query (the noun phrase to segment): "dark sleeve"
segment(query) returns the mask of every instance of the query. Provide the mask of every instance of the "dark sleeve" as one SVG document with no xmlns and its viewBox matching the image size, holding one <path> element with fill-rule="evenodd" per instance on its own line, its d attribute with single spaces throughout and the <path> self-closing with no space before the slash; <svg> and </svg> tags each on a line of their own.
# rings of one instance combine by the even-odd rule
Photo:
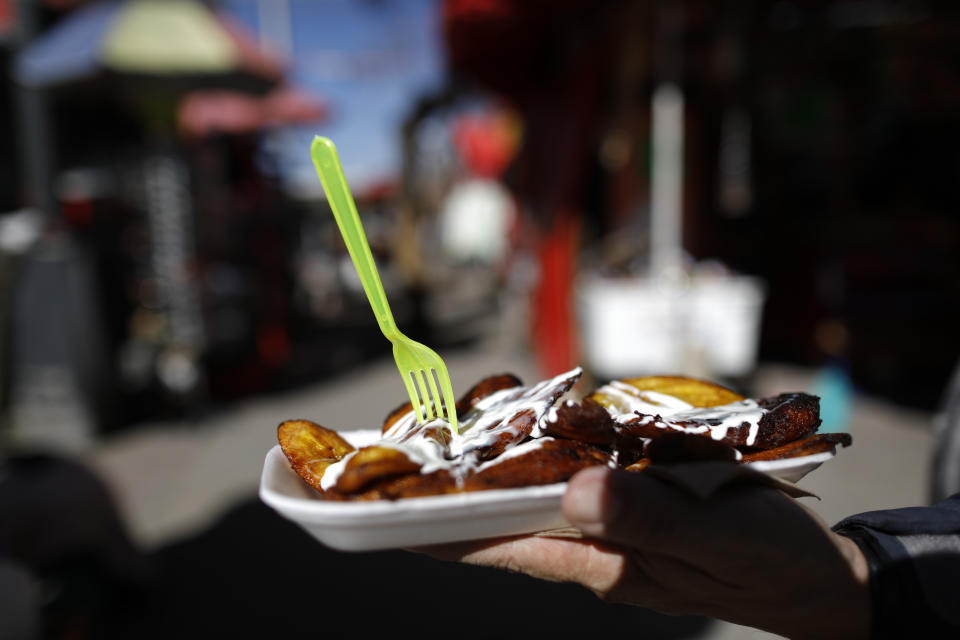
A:
<svg viewBox="0 0 960 640">
<path fill-rule="evenodd" d="M 834 531 L 854 540 L 863 552 L 870 566 L 870 584 L 872 607 L 872 638 L 956 638 L 960 637 L 960 492 L 930 507 L 915 507 L 869 512 L 848 517 L 833 527 Z"/>
</svg>

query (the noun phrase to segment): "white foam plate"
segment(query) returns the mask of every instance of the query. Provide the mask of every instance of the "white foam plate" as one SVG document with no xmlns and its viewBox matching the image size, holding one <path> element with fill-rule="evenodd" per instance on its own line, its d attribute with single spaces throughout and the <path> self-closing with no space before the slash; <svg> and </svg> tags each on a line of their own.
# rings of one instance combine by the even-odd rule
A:
<svg viewBox="0 0 960 640">
<path fill-rule="evenodd" d="M 570 526 L 561 513 L 561 500 L 567 483 L 404 499 L 395 501 L 341 502 L 325 501 L 292 470 L 280 447 L 276 445 L 267 453 L 261 479 L 259 494 L 263 501 L 283 516 L 298 524 L 326 546 L 345 551 L 367 551 L 428 545 L 550 530 Z M 836 454 L 824 452 L 805 457 L 748 463 L 758 470 L 788 481 L 795 482 Z M 381 437 L 378 430 L 341 431 L 342 436 L 356 446 L 363 446 Z"/>
</svg>

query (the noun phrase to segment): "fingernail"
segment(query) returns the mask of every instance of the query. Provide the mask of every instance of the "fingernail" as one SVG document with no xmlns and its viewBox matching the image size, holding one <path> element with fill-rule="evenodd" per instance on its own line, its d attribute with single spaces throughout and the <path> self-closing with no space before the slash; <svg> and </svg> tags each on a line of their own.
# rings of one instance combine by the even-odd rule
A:
<svg viewBox="0 0 960 640">
<path fill-rule="evenodd" d="M 571 480 L 563 499 L 563 508 L 564 514 L 573 525 L 590 534 L 600 534 L 611 512 L 612 506 L 607 486 L 609 470 L 599 467 L 593 467 L 580 472 Z"/>
</svg>

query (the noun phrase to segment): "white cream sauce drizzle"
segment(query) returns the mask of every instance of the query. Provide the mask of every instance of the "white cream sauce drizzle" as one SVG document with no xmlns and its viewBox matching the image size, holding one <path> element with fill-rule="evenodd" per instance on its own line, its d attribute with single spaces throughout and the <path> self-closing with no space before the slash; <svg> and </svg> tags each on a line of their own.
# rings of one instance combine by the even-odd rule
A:
<svg viewBox="0 0 960 640">
<path fill-rule="evenodd" d="M 575 380 L 582 374 L 580 367 L 530 387 L 519 386 L 498 391 L 482 399 L 469 411 L 459 418 L 459 433 L 451 433 L 450 424 L 441 418 L 422 425 L 418 424 L 412 410 L 398 419 L 384 435 L 382 439 L 371 444 L 395 449 L 403 452 L 414 462 L 422 465 L 420 472 L 424 474 L 443 469 L 449 470 L 458 481 L 468 474 L 539 447 L 547 438 L 542 438 L 541 422 L 553 409 L 556 394 L 567 386 L 571 378 Z M 511 424 L 513 418 L 521 411 L 532 411 L 534 418 L 534 425 L 530 435 L 534 440 L 510 448 L 493 460 L 478 464 L 479 452 L 494 444 L 501 436 L 518 437 L 519 425 Z M 354 454 L 352 453 L 326 469 L 321 479 L 321 485 L 324 490 L 334 487 L 346 464 Z M 447 437 L 447 445 L 428 435 L 435 429 L 441 429 Z"/>
<path fill-rule="evenodd" d="M 759 420 L 768 412 L 750 398 L 725 405 L 706 408 L 698 408 L 676 397 L 653 391 L 642 391 L 620 381 L 615 381 L 598 388 L 597 392 L 611 398 L 611 404 L 605 407 L 616 422 L 622 424 L 633 422 L 640 416 L 640 424 L 651 424 L 659 428 L 668 428 L 692 434 L 708 433 L 713 440 L 723 440 L 730 428 L 738 428 L 745 423 L 750 426 L 746 443 L 749 447 L 755 442 L 759 427 Z M 695 425 L 681 424 L 692 421 L 699 423 Z"/>
</svg>

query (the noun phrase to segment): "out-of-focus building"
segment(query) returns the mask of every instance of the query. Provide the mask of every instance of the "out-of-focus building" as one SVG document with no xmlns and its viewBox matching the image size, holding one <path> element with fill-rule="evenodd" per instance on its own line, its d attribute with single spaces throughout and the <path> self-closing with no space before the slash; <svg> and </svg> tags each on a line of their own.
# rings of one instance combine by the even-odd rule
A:
<svg viewBox="0 0 960 640">
<path fill-rule="evenodd" d="M 218 3 L 68 2 L 0 3 L 0 143 L 0 211 L 39 210 L 46 220 L 35 242 L 85 264 L 63 263 L 63 273 L 89 273 L 86 312 L 64 313 L 94 327 L 63 343 L 91 349 L 80 395 L 92 395 L 93 423 L 115 427 L 155 415 L 184 415 L 253 393 L 291 387 L 386 353 L 327 210 L 306 150 L 314 133 L 336 139 L 401 326 L 443 350 L 493 336 L 534 351 L 546 371 L 582 363 L 599 379 L 637 368 L 677 368 L 746 385 L 757 361 L 778 361 L 832 367 L 861 388 L 921 406 L 933 406 L 958 354 L 958 225 L 950 176 L 956 161 L 956 32 L 960 18 L 949 3 L 751 2 L 729 5 L 704 2 L 338 2 L 227 0 Z M 115 33 L 130 9 L 162 11 L 185 6 L 237 54 L 217 73 L 131 72 L 115 65 L 150 50 L 153 40 Z M 598 293 L 625 305 L 610 311 L 589 295 Z M 671 290 L 690 292 L 675 313 Z M 54 37 L 72 25 L 76 46 Z M 27 252 L 8 264 L 33 264 L 38 254 Z M 653 271 L 667 272 L 667 288 L 650 280 Z M 5 362 L 5 399 L 15 377 Z M 719 303 L 740 296 L 746 302 L 735 309 Z"/>
<path fill-rule="evenodd" d="M 846 370 L 859 388 L 925 407 L 935 404 L 960 353 L 958 270 L 960 231 L 952 173 L 957 163 L 955 108 L 960 86 L 956 32 L 960 19 L 952 3 L 821 2 L 547 3 L 449 1 L 445 4 L 452 71 L 518 104 L 525 130 L 523 147 L 508 177 L 546 242 L 587 244 L 590 270 L 621 278 L 646 274 L 658 246 L 655 234 L 658 151 L 655 96 L 663 86 L 677 86 L 682 96 L 682 151 L 679 222 L 688 265 L 712 259 L 733 272 L 759 276 L 767 283 L 758 354 L 761 359 L 817 366 L 830 362 Z M 542 348 L 576 334 L 560 330 Z M 580 221 L 580 232 L 567 232 L 569 218 Z M 639 330 L 634 341 L 641 343 L 649 337 Z"/>
</svg>

